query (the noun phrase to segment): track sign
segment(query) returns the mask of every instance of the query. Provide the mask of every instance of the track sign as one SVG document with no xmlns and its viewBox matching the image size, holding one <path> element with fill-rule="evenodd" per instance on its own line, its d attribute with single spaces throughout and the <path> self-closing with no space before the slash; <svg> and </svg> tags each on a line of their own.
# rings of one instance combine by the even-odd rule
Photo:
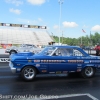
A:
<svg viewBox="0 0 100 100">
<path fill-rule="evenodd" d="M 9 62 L 11 60 L 8 58 L 0 58 L 0 62 Z"/>
</svg>

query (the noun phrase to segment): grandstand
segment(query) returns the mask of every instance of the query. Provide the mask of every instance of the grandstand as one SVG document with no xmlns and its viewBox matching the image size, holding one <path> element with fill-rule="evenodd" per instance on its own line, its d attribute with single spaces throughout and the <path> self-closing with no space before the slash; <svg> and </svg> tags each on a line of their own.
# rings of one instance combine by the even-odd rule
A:
<svg viewBox="0 0 100 100">
<path fill-rule="evenodd" d="M 7 28 L 5 29 L 6 28 L 2 29 L 4 28 L 0 29 L 0 44 L 27 44 L 42 45 L 48 45 L 48 43 L 53 41 L 53 40 L 47 31 L 48 30 L 42 30 L 44 29 L 40 30 L 41 29 L 34 30 L 30 30 L 26 29 L 28 30 L 24 29 L 23 30 L 21 29 L 12 29 L 14 28 L 8 29 Z"/>
</svg>

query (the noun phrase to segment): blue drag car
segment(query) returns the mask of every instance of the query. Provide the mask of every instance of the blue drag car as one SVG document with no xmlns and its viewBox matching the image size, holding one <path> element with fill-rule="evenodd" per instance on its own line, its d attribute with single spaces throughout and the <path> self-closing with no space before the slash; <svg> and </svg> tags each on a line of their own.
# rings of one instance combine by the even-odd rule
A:
<svg viewBox="0 0 100 100">
<path fill-rule="evenodd" d="M 82 77 L 87 78 L 93 77 L 95 75 L 96 69 L 98 69 L 100 66 L 100 57 L 96 56 L 92 56 L 88 55 L 85 51 L 84 52 L 81 48 L 73 46 L 47 46 L 46 48 L 41 51 L 41 52 L 37 54 L 29 53 L 23 53 L 13 54 L 10 56 L 10 60 L 9 65 L 13 73 L 20 73 L 23 79 L 27 81 L 30 81 L 34 79 L 37 74 L 57 74 L 75 72 L 80 72 L 82 76 Z"/>
</svg>

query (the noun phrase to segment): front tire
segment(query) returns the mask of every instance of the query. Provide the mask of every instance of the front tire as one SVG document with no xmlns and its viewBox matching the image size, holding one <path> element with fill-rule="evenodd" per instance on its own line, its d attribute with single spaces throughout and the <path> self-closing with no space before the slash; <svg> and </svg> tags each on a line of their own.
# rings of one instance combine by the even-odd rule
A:
<svg viewBox="0 0 100 100">
<path fill-rule="evenodd" d="M 26 81 L 31 81 L 35 78 L 36 74 L 36 69 L 34 67 L 30 67 L 28 66 L 24 68 L 21 73 L 22 78 Z"/>
<path fill-rule="evenodd" d="M 96 71 L 96 69 L 92 67 L 88 66 L 90 67 L 86 67 L 82 70 L 81 75 L 83 78 L 90 78 L 94 76 Z"/>
</svg>

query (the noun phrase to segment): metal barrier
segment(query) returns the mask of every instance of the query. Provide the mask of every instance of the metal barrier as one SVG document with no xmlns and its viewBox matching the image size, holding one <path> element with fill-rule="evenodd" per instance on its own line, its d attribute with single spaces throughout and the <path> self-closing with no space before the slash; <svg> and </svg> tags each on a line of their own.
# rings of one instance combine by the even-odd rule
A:
<svg viewBox="0 0 100 100">
<path fill-rule="evenodd" d="M 88 50 L 83 50 L 90 55 L 96 55 L 96 50 L 90 49 L 86 49 Z"/>
</svg>

